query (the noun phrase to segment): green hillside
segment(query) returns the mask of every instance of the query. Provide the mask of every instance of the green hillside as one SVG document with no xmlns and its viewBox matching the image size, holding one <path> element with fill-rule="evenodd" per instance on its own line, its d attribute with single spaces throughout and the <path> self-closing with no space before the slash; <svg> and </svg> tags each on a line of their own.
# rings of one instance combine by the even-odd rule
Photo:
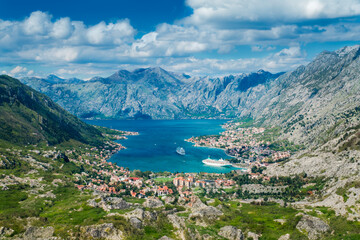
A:
<svg viewBox="0 0 360 240">
<path fill-rule="evenodd" d="M 82 143 L 96 145 L 101 144 L 103 138 L 100 131 L 93 127 L 81 121 L 81 120 L 67 112 L 54 102 L 48 97 L 23 84 L 16 79 L 5 75 L 0 75 L 0 139 L 4 140 L 11 143 L 19 145 L 36 144 L 43 143 L 53 145 L 71 140 L 75 140 Z"/>
</svg>

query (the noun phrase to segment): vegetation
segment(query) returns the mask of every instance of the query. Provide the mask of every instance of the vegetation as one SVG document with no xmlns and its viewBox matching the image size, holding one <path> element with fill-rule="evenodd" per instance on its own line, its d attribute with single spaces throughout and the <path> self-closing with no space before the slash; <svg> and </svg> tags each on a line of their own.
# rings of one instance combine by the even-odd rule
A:
<svg viewBox="0 0 360 240">
<path fill-rule="evenodd" d="M 53 145 L 65 142 L 72 139 L 87 144 L 98 145 L 102 143 L 104 139 L 99 131 L 93 127 L 83 122 L 76 117 L 68 113 L 55 103 L 48 97 L 28 87 L 17 80 L 8 76 L 0 75 L 0 139 L 19 145 L 37 144 L 41 142 L 45 144 Z"/>
</svg>

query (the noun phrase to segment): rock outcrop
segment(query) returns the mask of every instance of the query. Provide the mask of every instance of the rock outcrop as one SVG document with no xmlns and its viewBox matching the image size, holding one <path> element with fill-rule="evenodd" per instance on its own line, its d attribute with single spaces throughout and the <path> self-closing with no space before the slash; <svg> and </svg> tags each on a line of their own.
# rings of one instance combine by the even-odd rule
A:
<svg viewBox="0 0 360 240">
<path fill-rule="evenodd" d="M 247 234 L 247 238 L 255 240 L 259 240 L 259 239 L 261 236 L 261 234 L 259 234 L 249 231 Z"/>
<path fill-rule="evenodd" d="M 217 219 L 220 216 L 224 214 L 218 209 L 212 206 L 207 206 L 205 207 L 197 208 L 193 210 L 193 212 L 189 215 L 189 219 L 197 221 L 196 222 L 196 224 L 200 225 L 205 226 L 209 223 Z"/>
<path fill-rule="evenodd" d="M 51 239 L 55 239 L 57 238 L 53 237 L 54 232 L 54 228 L 52 227 L 28 227 L 23 236 L 23 239 L 26 240 L 36 240 Z"/>
<path fill-rule="evenodd" d="M 307 234 L 308 238 L 311 240 L 320 239 L 321 235 L 329 231 L 330 231 L 330 229 L 329 225 L 319 218 L 307 215 L 304 215 L 298 223 L 296 227 L 299 231 L 304 233 Z"/>
<path fill-rule="evenodd" d="M 139 229 L 143 227 L 141 226 L 143 225 L 141 220 L 135 217 L 131 217 L 129 221 L 131 225 L 135 228 Z"/>
<path fill-rule="evenodd" d="M 84 239 L 97 239 L 116 240 L 120 240 L 124 239 L 124 235 L 120 230 L 116 229 L 112 223 L 103 223 L 105 224 L 87 226 L 81 227 L 80 230 L 81 238 Z"/>
<path fill-rule="evenodd" d="M 163 207 L 164 205 L 162 201 L 156 198 L 148 198 L 143 204 L 144 207 L 151 208 L 156 208 Z"/>
<path fill-rule="evenodd" d="M 127 209 L 131 207 L 131 204 L 127 202 L 121 198 L 115 197 L 101 197 L 99 201 L 99 199 L 92 199 L 88 201 L 89 205 L 93 207 L 98 207 L 102 208 L 106 211 L 110 211 L 112 209 Z"/>
<path fill-rule="evenodd" d="M 243 240 L 244 238 L 243 232 L 239 229 L 233 226 L 223 226 L 218 233 L 218 235 L 223 237 L 229 240 Z"/>
</svg>

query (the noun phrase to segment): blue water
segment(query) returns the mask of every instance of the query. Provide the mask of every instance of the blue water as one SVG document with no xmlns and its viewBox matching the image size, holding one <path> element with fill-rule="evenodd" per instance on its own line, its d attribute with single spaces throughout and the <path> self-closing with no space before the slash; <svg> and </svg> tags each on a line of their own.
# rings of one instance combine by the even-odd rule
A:
<svg viewBox="0 0 360 240">
<path fill-rule="evenodd" d="M 119 166 L 127 167 L 132 170 L 137 169 L 144 171 L 148 170 L 156 172 L 162 171 L 177 172 L 209 172 L 224 173 L 235 169 L 231 167 L 213 167 L 202 164 L 202 160 L 210 156 L 215 159 L 224 158 L 229 158 L 223 150 L 211 148 L 199 147 L 193 147 L 192 143 L 183 141 L 193 136 L 217 134 L 225 130 L 219 126 L 227 121 L 223 120 L 92 120 L 87 122 L 94 125 L 98 125 L 120 130 L 140 132 L 138 136 L 129 136 L 127 140 L 118 141 L 127 148 L 112 156 L 109 161 L 114 162 Z M 185 156 L 178 155 L 175 150 L 179 146 L 183 147 L 186 152 Z"/>
</svg>

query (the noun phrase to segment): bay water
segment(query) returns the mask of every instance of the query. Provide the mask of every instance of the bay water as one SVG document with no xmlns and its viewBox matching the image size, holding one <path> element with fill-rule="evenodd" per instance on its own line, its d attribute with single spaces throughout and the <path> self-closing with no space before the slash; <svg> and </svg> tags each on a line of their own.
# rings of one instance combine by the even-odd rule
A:
<svg viewBox="0 0 360 240">
<path fill-rule="evenodd" d="M 128 167 L 131 171 L 136 169 L 144 171 L 150 170 L 156 172 L 164 171 L 175 172 L 202 172 L 225 173 L 235 169 L 231 167 L 214 167 L 203 164 L 201 161 L 209 156 L 213 159 L 225 158 L 229 158 L 223 150 L 219 149 L 203 147 L 194 147 L 192 143 L 184 141 L 193 136 L 199 136 L 217 134 L 225 130 L 221 126 L 227 120 L 87 120 L 86 122 L 90 124 L 107 127 L 114 129 L 139 132 L 138 136 L 128 136 L 127 140 L 117 141 L 127 148 L 120 151 L 108 160 L 115 163 L 119 166 Z M 183 147 L 186 152 L 185 157 L 176 153 L 176 147 Z"/>
</svg>

